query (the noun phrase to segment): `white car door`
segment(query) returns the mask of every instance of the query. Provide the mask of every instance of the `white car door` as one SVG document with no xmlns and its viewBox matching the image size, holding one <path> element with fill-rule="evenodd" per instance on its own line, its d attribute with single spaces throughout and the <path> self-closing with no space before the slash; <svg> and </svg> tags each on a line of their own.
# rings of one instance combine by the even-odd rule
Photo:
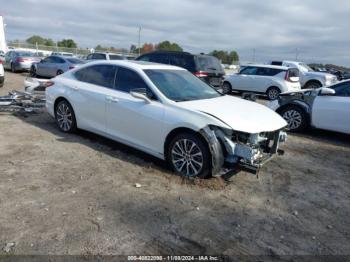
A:
<svg viewBox="0 0 350 262">
<path fill-rule="evenodd" d="M 232 85 L 233 90 L 247 91 L 251 91 L 255 92 L 254 87 L 256 79 L 255 79 L 257 71 L 257 67 L 249 66 L 245 68 L 237 75 L 231 77 L 232 81 L 230 81 Z"/>
<path fill-rule="evenodd" d="M 78 127 L 83 129 L 102 134 L 106 134 L 106 103 L 110 90 L 113 89 L 116 70 L 116 66 L 99 64 L 100 65 L 94 65 L 80 69 L 74 75 L 77 80 L 68 80 L 67 86 L 71 88 L 69 96 L 76 115 Z"/>
<path fill-rule="evenodd" d="M 350 134 L 350 81 L 338 84 L 333 87 L 337 94 L 333 95 L 324 96 L 320 95 L 316 97 L 313 105 L 312 112 L 312 125 L 317 128 L 341 132 Z"/>
<path fill-rule="evenodd" d="M 158 154 L 162 153 L 163 141 L 160 141 L 160 135 L 163 129 L 164 105 L 155 98 L 149 103 L 141 99 L 133 97 L 129 92 L 136 89 L 149 94 L 149 97 L 152 97 L 150 89 L 140 75 L 135 71 L 122 67 L 118 67 L 115 86 L 116 86 L 116 90 L 110 90 L 109 94 L 109 98 L 106 105 L 106 114 L 107 132 L 113 136 L 132 145 L 150 152 L 151 153 Z"/>
</svg>

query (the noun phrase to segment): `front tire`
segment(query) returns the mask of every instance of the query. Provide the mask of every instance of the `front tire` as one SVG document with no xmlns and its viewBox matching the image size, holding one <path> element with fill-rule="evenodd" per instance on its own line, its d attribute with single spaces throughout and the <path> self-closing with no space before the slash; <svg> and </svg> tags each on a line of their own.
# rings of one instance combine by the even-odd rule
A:
<svg viewBox="0 0 350 262">
<path fill-rule="evenodd" d="M 222 86 L 223 94 L 228 94 L 232 93 L 232 87 L 230 83 L 228 82 L 224 82 Z"/>
<path fill-rule="evenodd" d="M 12 73 L 16 73 L 17 71 L 14 64 L 12 62 L 11 65 L 11 71 Z"/>
<path fill-rule="evenodd" d="M 281 93 L 280 89 L 276 87 L 270 87 L 266 92 L 266 94 L 269 100 L 274 100 L 278 98 L 280 93 Z"/>
<path fill-rule="evenodd" d="M 32 77 L 36 77 L 37 76 L 36 69 L 33 65 L 30 69 L 30 76 Z"/>
<path fill-rule="evenodd" d="M 60 75 L 64 73 L 62 70 L 58 70 L 56 74 L 56 76 Z"/>
<path fill-rule="evenodd" d="M 195 177 L 206 178 L 211 175 L 211 159 L 209 149 L 205 142 L 198 135 L 189 133 L 180 133 L 173 138 L 169 144 L 167 151 L 167 160 L 169 164 L 176 173 L 182 176 L 187 177 Z"/>
<path fill-rule="evenodd" d="M 296 132 L 305 130 L 308 125 L 307 115 L 306 114 L 304 110 L 297 106 L 291 105 L 290 105 L 281 110 L 280 114 L 286 121 L 288 123 L 287 130 L 292 132 Z"/>
<path fill-rule="evenodd" d="M 76 132 L 77 128 L 77 125 L 75 116 L 74 111 L 72 107 L 67 100 L 62 100 L 56 105 L 55 110 L 55 117 L 57 125 L 60 130 L 65 133 L 72 133 Z"/>
</svg>

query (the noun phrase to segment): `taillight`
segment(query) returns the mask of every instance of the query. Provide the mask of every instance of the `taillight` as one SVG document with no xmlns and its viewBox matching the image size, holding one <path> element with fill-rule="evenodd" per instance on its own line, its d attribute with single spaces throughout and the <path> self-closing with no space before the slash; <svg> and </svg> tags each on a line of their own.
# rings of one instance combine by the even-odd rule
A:
<svg viewBox="0 0 350 262">
<path fill-rule="evenodd" d="M 42 84 L 42 85 L 46 87 L 46 88 L 50 87 L 54 85 L 54 82 L 50 81 L 47 81 Z"/>
<path fill-rule="evenodd" d="M 3 64 L 3 62 L 0 58 L 0 64 Z"/>
<path fill-rule="evenodd" d="M 24 62 L 25 60 L 25 59 L 21 57 L 17 57 L 19 58 L 16 58 L 16 62 Z"/>
<path fill-rule="evenodd" d="M 289 77 L 289 72 L 287 69 L 285 76 L 285 80 L 291 82 L 290 78 Z"/>
<path fill-rule="evenodd" d="M 198 77 L 208 77 L 208 73 L 207 72 L 199 71 L 197 72 L 195 72 L 194 75 Z"/>
</svg>

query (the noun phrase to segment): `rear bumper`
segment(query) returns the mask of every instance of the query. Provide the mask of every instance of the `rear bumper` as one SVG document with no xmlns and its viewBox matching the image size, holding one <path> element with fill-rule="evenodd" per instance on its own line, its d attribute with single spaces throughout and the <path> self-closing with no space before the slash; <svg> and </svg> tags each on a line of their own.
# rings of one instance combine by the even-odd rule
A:
<svg viewBox="0 0 350 262">
<path fill-rule="evenodd" d="M 32 62 L 29 63 L 25 62 L 18 62 L 14 64 L 15 69 L 18 70 L 29 71 L 32 65 Z"/>
</svg>

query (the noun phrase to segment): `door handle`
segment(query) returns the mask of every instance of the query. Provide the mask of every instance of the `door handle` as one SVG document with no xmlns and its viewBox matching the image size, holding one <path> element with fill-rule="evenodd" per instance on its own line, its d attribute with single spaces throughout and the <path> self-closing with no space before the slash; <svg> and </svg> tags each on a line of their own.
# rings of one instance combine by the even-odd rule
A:
<svg viewBox="0 0 350 262">
<path fill-rule="evenodd" d="M 71 87 L 74 91 L 78 91 L 79 89 L 79 87 L 77 86 L 71 86 Z"/>
<path fill-rule="evenodd" d="M 118 98 L 111 96 L 106 96 L 106 100 L 109 102 L 116 103 L 119 101 Z"/>
</svg>

